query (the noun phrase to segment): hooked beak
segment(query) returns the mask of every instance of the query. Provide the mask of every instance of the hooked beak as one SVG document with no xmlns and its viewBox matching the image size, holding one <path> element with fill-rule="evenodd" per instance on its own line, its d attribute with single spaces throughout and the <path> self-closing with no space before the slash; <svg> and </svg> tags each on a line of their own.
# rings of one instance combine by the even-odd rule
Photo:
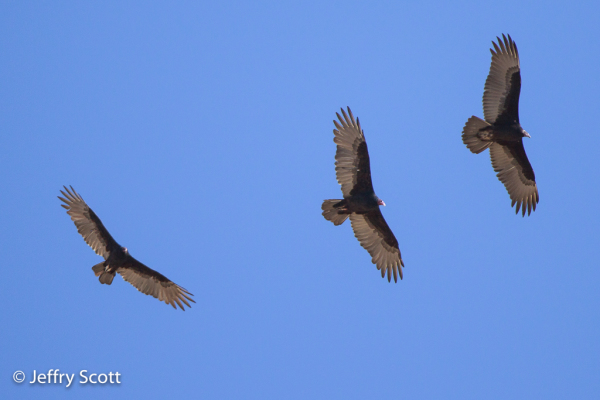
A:
<svg viewBox="0 0 600 400">
<path fill-rule="evenodd" d="M 383 200 L 379 199 L 378 201 L 378 205 L 385 206 L 386 206 L 385 202 Z"/>
<path fill-rule="evenodd" d="M 524 131 L 523 130 L 524 137 L 526 137 L 531 138 L 530 134 L 528 132 Z"/>
</svg>

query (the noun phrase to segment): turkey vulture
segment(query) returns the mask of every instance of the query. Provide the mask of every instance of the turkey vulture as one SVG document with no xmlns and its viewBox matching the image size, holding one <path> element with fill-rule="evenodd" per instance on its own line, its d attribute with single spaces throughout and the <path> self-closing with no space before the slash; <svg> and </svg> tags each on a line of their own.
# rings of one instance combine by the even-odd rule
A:
<svg viewBox="0 0 600 400">
<path fill-rule="evenodd" d="M 65 208 L 86 242 L 98 255 L 104 257 L 104 261 L 92 267 L 95 275 L 99 277 L 100 283 L 110 285 L 117 272 L 127 281 L 143 293 L 154 297 L 171 305 L 176 309 L 176 304 L 185 311 L 182 302 L 191 307 L 187 300 L 196 303 L 190 296 L 194 296 L 185 289 L 179 286 L 161 274 L 149 268 L 132 257 L 126 248 L 119 245 L 112 237 L 98 217 L 75 190 L 64 187 L 66 192 L 60 191 L 67 198 L 57 197 L 65 203 L 60 205 Z"/>
<path fill-rule="evenodd" d="M 500 181 L 504 184 L 512 200 L 511 207 L 517 204 L 516 214 L 522 206 L 522 216 L 527 210 L 528 216 L 536 208 L 539 198 L 534 172 L 525 152 L 522 139 L 531 136 L 520 126 L 518 111 L 518 106 L 521 84 L 520 67 L 518 51 L 516 45 L 508 34 L 508 40 L 503 33 L 503 41 L 498 37 L 498 45 L 492 41 L 494 49 L 490 49 L 492 56 L 490 71 L 484 87 L 483 104 L 485 121 L 475 116 L 469 118 L 463 130 L 462 140 L 470 151 L 477 154 L 489 148 L 492 165 Z"/>
<path fill-rule="evenodd" d="M 333 130 L 335 136 L 333 141 L 337 144 L 336 159 L 336 175 L 345 199 L 335 199 L 325 200 L 322 205 L 323 216 L 337 226 L 341 224 L 349 217 L 355 236 L 372 257 L 372 261 L 380 271 L 383 279 L 387 271 L 389 282 L 393 273 L 395 283 L 399 275 L 403 277 L 402 270 L 403 264 L 397 240 L 385 220 L 378 206 L 385 206 L 384 202 L 375 195 L 371 180 L 370 161 L 366 142 L 358 118 L 355 119 L 349 107 L 347 115 L 342 108 L 343 119 L 337 112 L 338 121 L 333 121 L 337 129 Z"/>
</svg>

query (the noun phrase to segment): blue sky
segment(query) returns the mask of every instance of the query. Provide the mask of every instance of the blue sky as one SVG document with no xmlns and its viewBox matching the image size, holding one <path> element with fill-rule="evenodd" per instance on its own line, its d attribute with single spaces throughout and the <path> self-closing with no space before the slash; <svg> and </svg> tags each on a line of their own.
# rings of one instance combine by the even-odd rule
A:
<svg viewBox="0 0 600 400">
<path fill-rule="evenodd" d="M 0 213 L 3 278 L 0 283 L 2 329 L 1 390 L 11 398 L 98 398 L 327 399 L 403 398 L 414 399 L 598 398 L 600 394 L 598 255 L 599 222 L 598 109 L 600 46 L 597 3 L 591 2 L 265 2 L 10 2 L 0 3 L 0 117 L 1 179 Z M 521 124 L 533 136 L 524 143 L 536 175 L 540 196 L 539 208 L 529 217 L 516 216 L 504 187 L 495 177 L 488 154 L 472 155 L 461 142 L 461 130 L 470 115 L 483 116 L 481 99 L 490 61 L 491 40 L 508 32 L 518 45 L 522 67 Z M 334 171 L 333 119 L 338 108 L 348 106 L 359 117 L 369 146 L 375 191 L 388 205 L 381 210 L 399 241 L 405 265 L 403 281 L 393 285 L 382 279 L 347 223 L 337 228 L 321 217 L 321 200 L 342 196 Z M 73 185 L 116 238 L 135 257 L 192 292 L 197 303 L 184 313 L 141 294 L 118 276 L 112 286 L 100 285 L 90 268 L 101 260 L 84 242 L 56 197 L 63 185 Z M 14 384 L 13 371 L 46 373 L 51 368 L 66 373 L 121 373 L 121 385 Z"/>
</svg>

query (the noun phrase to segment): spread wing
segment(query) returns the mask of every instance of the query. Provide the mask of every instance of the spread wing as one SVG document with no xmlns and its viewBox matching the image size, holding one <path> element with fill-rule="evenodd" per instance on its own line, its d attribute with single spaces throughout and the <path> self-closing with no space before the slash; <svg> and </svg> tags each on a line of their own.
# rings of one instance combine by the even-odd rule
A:
<svg viewBox="0 0 600 400">
<path fill-rule="evenodd" d="M 370 168 L 370 161 L 366 142 L 358 118 L 355 119 L 349 107 L 348 108 L 348 115 L 342 108 L 343 119 L 339 113 L 335 113 L 340 121 L 333 121 L 337 129 L 334 129 L 334 141 L 337 145 L 336 158 L 336 174 L 338 182 L 341 186 L 344 197 L 363 192 L 373 192 Z"/>
<path fill-rule="evenodd" d="M 87 244 L 99 255 L 107 259 L 111 249 L 118 245 L 104 226 L 101 221 L 89 206 L 85 202 L 79 194 L 71 187 L 69 189 L 64 186 L 66 193 L 61 190 L 61 192 L 65 198 L 57 197 L 65 203 L 60 205 L 69 211 L 67 212 L 75 224 L 79 232 L 83 237 Z"/>
<path fill-rule="evenodd" d="M 539 197 L 534 172 L 528 159 L 523 146 L 522 139 L 518 142 L 499 142 L 491 144 L 490 149 L 491 162 L 499 180 L 503 183 L 507 190 L 512 201 L 511 207 L 517 203 L 516 214 L 522 205 L 522 215 L 524 216 L 527 208 L 528 216 L 534 210 L 539 202 Z"/>
<path fill-rule="evenodd" d="M 492 57 L 490 71 L 485 84 L 483 99 L 484 117 L 487 122 L 493 124 L 497 124 L 519 122 L 518 107 L 521 84 L 520 67 L 518 51 L 516 46 L 509 34 L 508 39 L 503 34 L 503 41 L 498 38 L 498 45 L 492 41 L 495 51 L 491 49 Z"/>
<path fill-rule="evenodd" d="M 128 257 L 126 261 L 120 265 L 117 271 L 123 278 L 123 279 L 131 284 L 141 292 L 145 294 L 150 295 L 168 304 L 170 304 L 176 309 L 176 303 L 183 310 L 185 310 L 181 302 L 185 303 L 189 307 L 191 307 L 187 300 L 196 303 L 190 296 L 194 296 L 190 292 L 176 284 L 158 272 L 146 266 L 132 257 Z"/>
<path fill-rule="evenodd" d="M 384 218 L 379 208 L 364 214 L 350 214 L 351 224 L 356 237 L 359 241 L 362 247 L 366 249 L 372 257 L 372 261 L 381 272 L 383 278 L 388 273 L 388 281 L 391 281 L 392 271 L 396 283 L 399 274 L 401 280 L 403 276 L 402 267 L 404 266 L 397 241 L 393 233 Z"/>
</svg>

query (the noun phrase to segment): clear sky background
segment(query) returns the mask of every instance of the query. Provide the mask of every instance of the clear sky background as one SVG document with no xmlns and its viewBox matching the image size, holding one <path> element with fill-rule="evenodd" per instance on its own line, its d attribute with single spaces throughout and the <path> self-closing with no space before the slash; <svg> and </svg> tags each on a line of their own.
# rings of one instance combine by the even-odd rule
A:
<svg viewBox="0 0 600 400">
<path fill-rule="evenodd" d="M 352 399 L 383 398 L 423 399 L 596 398 L 600 395 L 599 147 L 600 33 L 597 2 L 508 1 L 332 2 L 5 2 L 0 3 L 0 155 L 1 297 L 0 391 L 10 398 L 61 398 Z M 504 187 L 495 177 L 488 154 L 472 155 L 461 141 L 461 130 L 470 115 L 482 116 L 482 94 L 491 59 L 491 40 L 509 32 L 518 45 L 522 67 L 521 124 L 533 136 L 524 143 L 536 175 L 541 201 L 531 217 L 516 216 Z M 334 172 L 333 118 L 346 105 L 359 117 L 369 146 L 375 191 L 388 205 L 381 209 L 399 242 L 405 264 L 404 280 L 395 284 L 382 279 L 347 222 L 337 228 L 321 216 L 321 201 L 342 196 Z M 63 185 L 73 185 L 121 245 L 128 247 L 133 256 L 192 292 L 197 303 L 184 313 L 141 293 L 117 276 L 112 286 L 101 285 L 90 268 L 101 260 L 85 243 L 56 197 Z M 13 383 L 13 371 L 46 373 L 51 368 L 68 374 L 121 372 L 122 385 L 36 385 Z"/>
</svg>

